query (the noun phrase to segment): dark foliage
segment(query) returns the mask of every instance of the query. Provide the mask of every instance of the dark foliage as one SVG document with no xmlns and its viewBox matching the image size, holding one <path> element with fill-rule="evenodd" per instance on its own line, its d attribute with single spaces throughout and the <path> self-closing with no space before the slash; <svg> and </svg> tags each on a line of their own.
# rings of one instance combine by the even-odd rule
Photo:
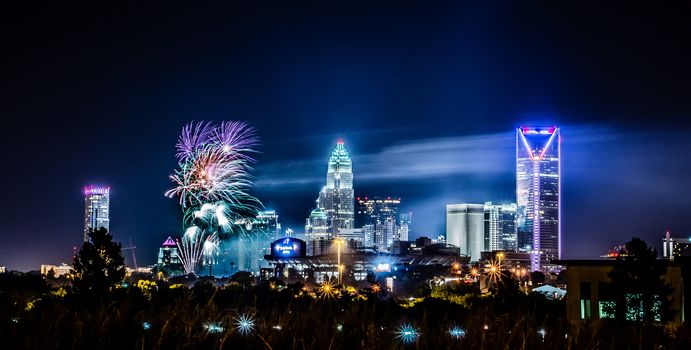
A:
<svg viewBox="0 0 691 350">
<path fill-rule="evenodd" d="M 74 260 L 73 285 L 77 293 L 84 298 L 90 299 L 104 295 L 114 287 L 122 282 L 125 276 L 125 266 L 120 243 L 113 242 L 113 238 L 104 227 L 89 232 L 89 241 L 84 242 L 78 254 Z"/>
<path fill-rule="evenodd" d="M 667 269 L 666 261 L 657 260 L 657 252 L 643 241 L 638 238 L 634 238 L 625 245 L 625 249 L 619 255 L 613 271 L 609 273 L 616 298 L 616 304 L 614 312 L 617 320 L 622 322 L 631 319 L 632 314 L 627 316 L 627 310 L 630 310 L 633 303 L 640 305 L 641 312 L 634 312 L 635 321 L 642 321 L 648 324 L 655 322 L 655 318 L 659 316 L 659 320 L 666 321 L 670 320 L 674 317 L 669 298 L 673 291 L 673 287 L 663 279 Z"/>
</svg>

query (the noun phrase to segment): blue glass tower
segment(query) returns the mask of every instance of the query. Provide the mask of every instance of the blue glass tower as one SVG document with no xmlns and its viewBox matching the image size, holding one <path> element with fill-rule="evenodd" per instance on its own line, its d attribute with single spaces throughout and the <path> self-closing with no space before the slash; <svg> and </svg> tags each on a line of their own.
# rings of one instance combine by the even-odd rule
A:
<svg viewBox="0 0 691 350">
<path fill-rule="evenodd" d="M 561 249 L 560 208 L 561 177 L 560 170 L 560 128 L 553 127 L 521 127 L 516 130 L 516 181 L 518 240 L 518 250 L 531 252 L 531 270 L 549 270 L 551 266 L 551 260 L 560 258 Z"/>
</svg>

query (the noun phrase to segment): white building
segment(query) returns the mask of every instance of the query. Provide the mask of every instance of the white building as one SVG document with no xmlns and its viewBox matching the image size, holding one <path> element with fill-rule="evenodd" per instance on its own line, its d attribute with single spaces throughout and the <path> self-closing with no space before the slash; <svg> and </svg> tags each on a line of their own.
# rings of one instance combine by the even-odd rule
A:
<svg viewBox="0 0 691 350">
<path fill-rule="evenodd" d="M 485 251 L 484 204 L 448 204 L 446 207 L 446 243 L 454 245 L 460 248 L 460 253 L 469 256 L 471 261 L 479 261 L 481 256 L 481 252 Z"/>
</svg>

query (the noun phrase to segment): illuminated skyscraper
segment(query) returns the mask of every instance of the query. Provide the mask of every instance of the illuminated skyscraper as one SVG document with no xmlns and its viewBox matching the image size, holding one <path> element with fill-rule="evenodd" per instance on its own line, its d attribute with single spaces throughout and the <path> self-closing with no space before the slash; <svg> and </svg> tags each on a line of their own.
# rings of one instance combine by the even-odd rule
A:
<svg viewBox="0 0 691 350">
<path fill-rule="evenodd" d="M 494 204 L 491 202 L 485 202 L 485 242 L 486 251 L 494 251 L 499 250 L 512 251 L 516 251 L 516 239 L 517 235 L 516 222 L 516 217 L 517 207 L 515 203 L 507 204 Z"/>
<path fill-rule="evenodd" d="M 310 215 L 306 220 L 305 231 L 305 238 L 307 245 L 307 250 L 306 254 L 309 256 L 322 254 L 320 249 L 321 245 L 318 244 L 320 240 L 328 240 L 332 237 L 330 233 L 329 222 L 327 215 L 322 209 L 317 208 L 312 211 Z"/>
<path fill-rule="evenodd" d="M 409 213 L 401 213 L 400 216 L 400 222 L 399 235 L 398 239 L 402 241 L 408 241 L 410 236 L 410 232 L 412 223 L 412 212 L 407 212 Z"/>
<path fill-rule="evenodd" d="M 172 237 L 168 237 L 162 244 L 159 250 L 157 262 L 159 269 L 171 275 L 176 274 L 182 274 L 184 271 L 179 255 L 177 244 L 175 242 Z"/>
<path fill-rule="evenodd" d="M 109 231 L 109 193 L 110 187 L 86 186 L 84 189 L 85 210 L 84 227 L 84 241 L 88 240 L 88 234 L 90 230 L 95 230 L 102 227 Z"/>
<path fill-rule="evenodd" d="M 561 249 L 560 228 L 560 129 L 554 126 L 541 128 L 535 127 L 523 127 L 516 129 L 516 182 L 518 238 L 518 246 L 519 250 L 532 252 L 531 261 L 532 270 L 550 269 L 551 260 L 560 258 Z"/>
<path fill-rule="evenodd" d="M 324 211 L 329 220 L 330 232 L 333 236 L 337 236 L 339 228 L 353 228 L 354 224 L 354 197 L 353 184 L 352 161 L 346 149 L 343 141 L 339 140 L 336 146 L 332 152 L 328 163 L 327 178 L 326 184 L 320 192 L 318 200 L 318 207 Z"/>
<path fill-rule="evenodd" d="M 358 227 L 363 227 L 365 234 L 365 241 L 369 243 L 368 234 L 372 234 L 371 241 L 378 251 L 388 251 L 391 245 L 394 241 L 401 240 L 401 223 L 399 220 L 399 206 L 401 202 L 399 198 L 363 197 L 365 198 L 357 197 L 357 208 L 356 223 Z M 406 241 L 407 239 L 407 230 L 406 232 Z"/>
</svg>

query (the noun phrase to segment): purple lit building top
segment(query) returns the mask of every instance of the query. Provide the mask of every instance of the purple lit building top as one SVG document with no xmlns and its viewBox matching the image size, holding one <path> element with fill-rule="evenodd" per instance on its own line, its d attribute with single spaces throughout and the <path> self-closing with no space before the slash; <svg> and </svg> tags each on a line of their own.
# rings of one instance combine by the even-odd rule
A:
<svg viewBox="0 0 691 350">
<path fill-rule="evenodd" d="M 174 240 L 170 236 L 162 243 L 162 247 L 175 247 L 177 246 Z"/>
<path fill-rule="evenodd" d="M 90 230 L 95 230 L 101 228 L 109 229 L 109 198 L 110 186 L 94 186 L 90 185 L 84 187 L 84 200 L 85 204 L 84 227 L 84 241 L 88 240 L 88 234 Z"/>
<path fill-rule="evenodd" d="M 84 194 L 88 196 L 89 195 L 108 195 L 110 190 L 110 186 L 85 186 L 84 189 Z"/>
</svg>

